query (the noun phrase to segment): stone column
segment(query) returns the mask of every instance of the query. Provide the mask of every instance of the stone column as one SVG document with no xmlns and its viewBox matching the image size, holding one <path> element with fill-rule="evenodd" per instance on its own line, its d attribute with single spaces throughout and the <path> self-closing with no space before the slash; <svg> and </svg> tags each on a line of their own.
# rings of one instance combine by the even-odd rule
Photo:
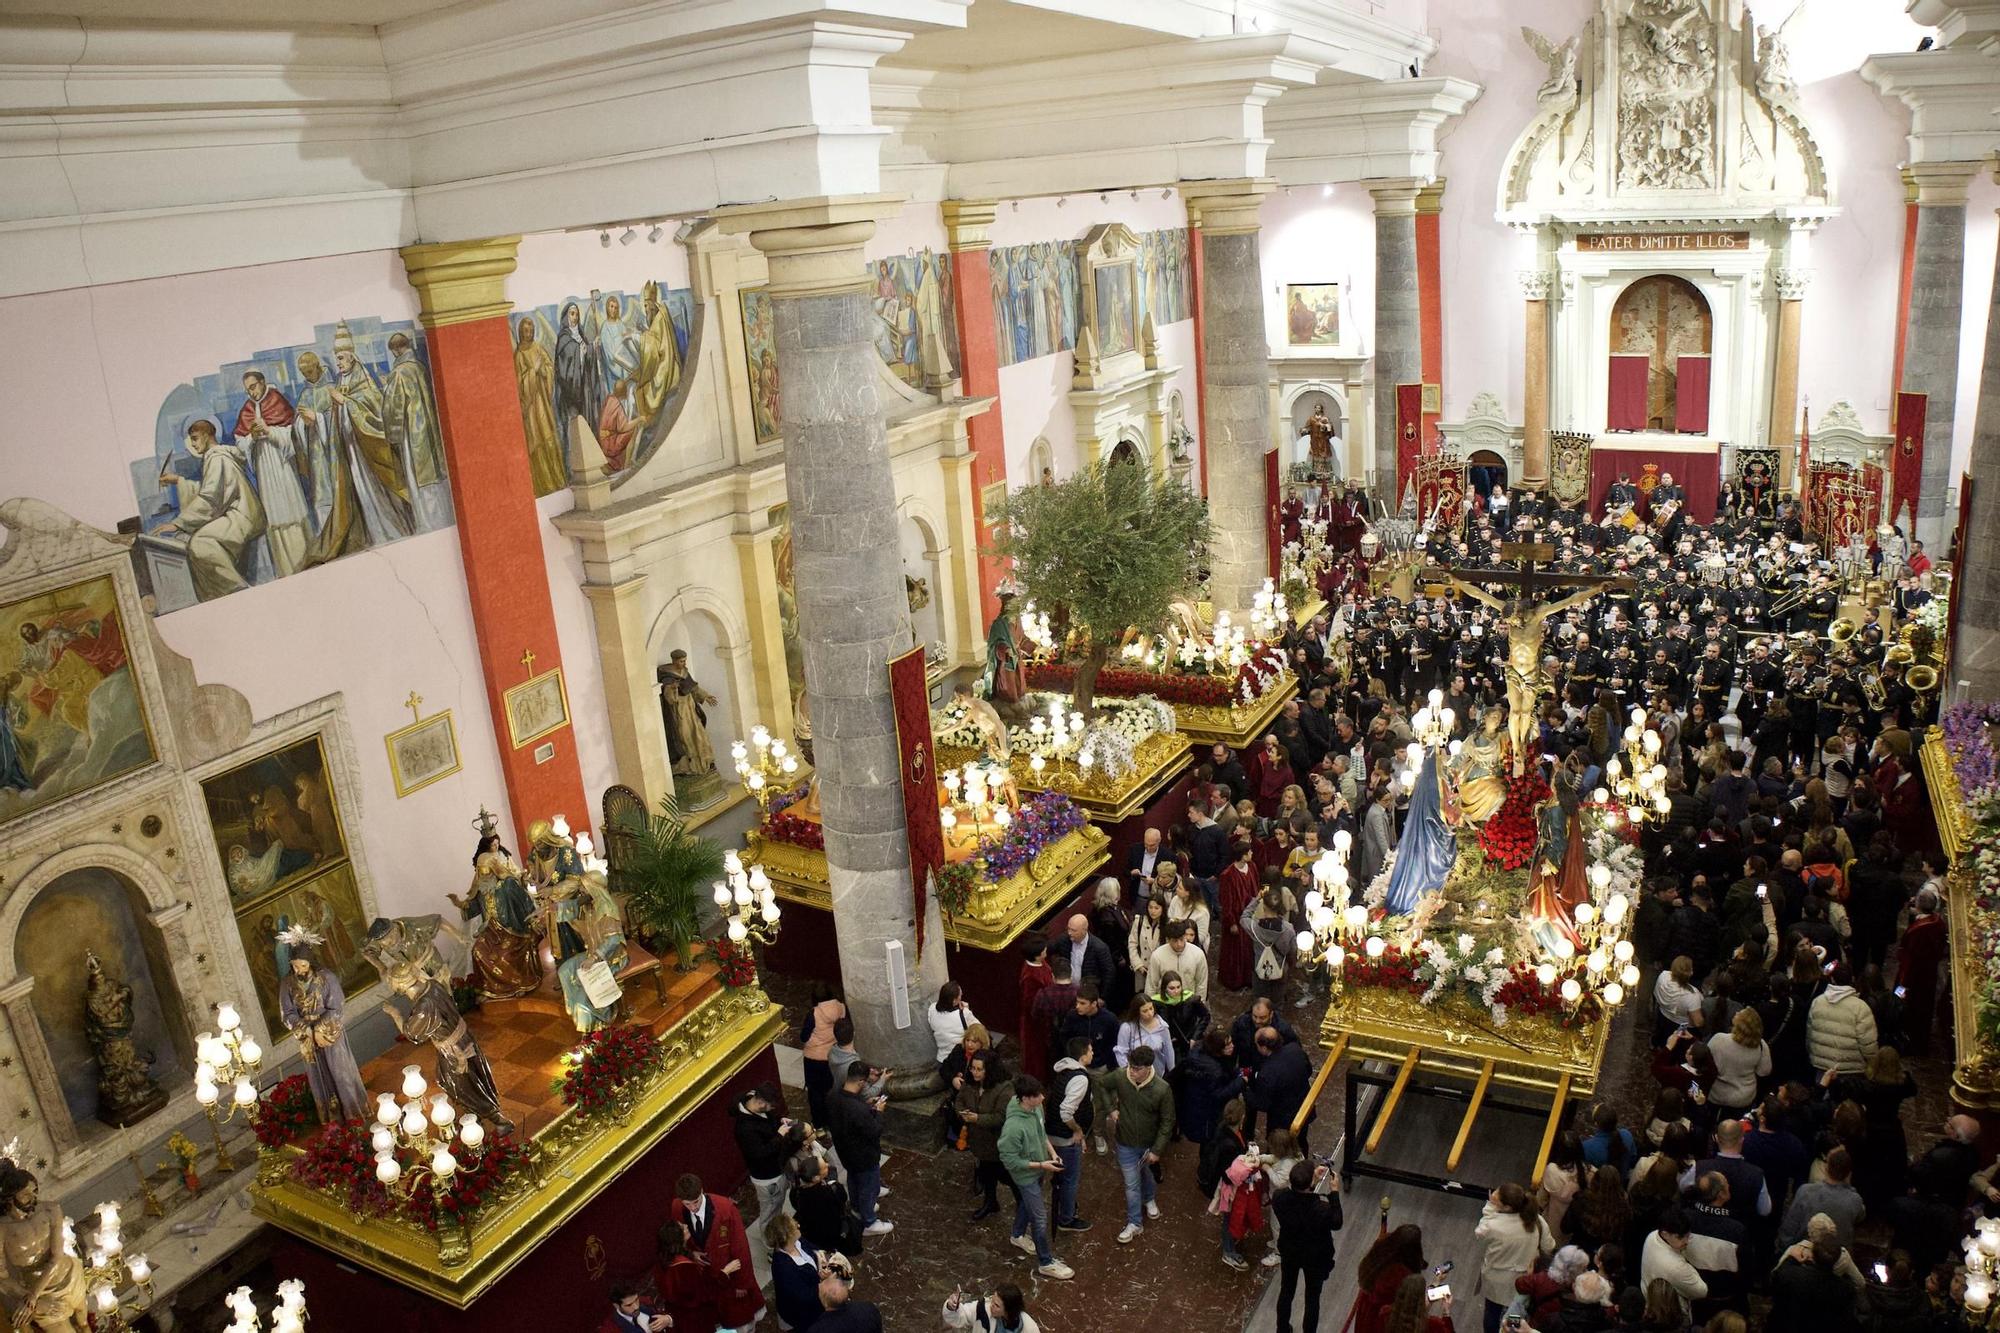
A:
<svg viewBox="0 0 2000 1333">
<path fill-rule="evenodd" d="M 1901 391 L 1927 394 L 1921 485 L 1915 535 L 1936 553 L 1943 553 L 1952 523 L 1946 511 L 1961 329 L 1965 218 L 1968 187 L 1977 163 L 1914 163 L 1909 169 L 1918 190 L 1915 256 Z"/>
<path fill-rule="evenodd" d="M 1239 615 L 1250 606 L 1267 573 L 1266 528 L 1275 498 L 1267 494 L 1264 452 L 1272 445 L 1269 403 L 1270 369 L 1260 251 L 1259 208 L 1276 183 L 1266 179 L 1182 182 L 1181 190 L 1192 223 L 1199 227 L 1202 379 L 1203 451 L 1208 460 L 1208 501 L 1215 528 L 1210 581 L 1213 604 Z"/>
<path fill-rule="evenodd" d="M 1810 277 L 1804 269 L 1780 268 L 1772 275 L 1778 301 L 1776 346 L 1768 439 L 1780 453 L 1780 488 L 1803 489 L 1805 478 L 1795 478 L 1799 414 L 1799 365 L 1802 301 Z"/>
<path fill-rule="evenodd" d="M 1400 503 L 1406 478 L 1399 471 L 1396 389 L 1399 385 L 1423 381 L 1421 319 L 1416 231 L 1416 202 L 1423 184 L 1415 179 L 1374 182 L 1369 191 L 1375 202 L 1376 234 L 1375 238 L 1374 393 L 1376 420 L 1374 466 L 1369 480 L 1370 492 L 1394 510 Z"/>
<path fill-rule="evenodd" d="M 1955 576 L 1962 581 L 1952 678 L 1970 682 L 1970 696 L 1981 701 L 2000 697 L 2000 561 L 1990 557 L 1963 559 L 1965 551 L 1992 552 L 2000 542 L 2000 255 L 1996 255 L 1995 272 L 1969 466 L 1971 501 L 1966 532 L 1960 534 L 1961 559 L 1955 565 Z"/>
<path fill-rule="evenodd" d="M 847 1002 L 861 1045 L 898 1068 L 929 1065 L 934 1047 L 922 1015 L 944 978 L 945 943 L 934 897 L 928 904 L 928 950 L 919 964 L 896 728 L 886 664 L 908 645 L 908 612 L 897 533 L 896 499 L 884 415 L 875 387 L 879 372 L 862 250 L 880 218 L 896 214 L 900 200 L 870 196 L 739 206 L 719 212 L 723 227 L 747 235 L 768 260 L 794 557 L 795 590 L 821 797 L 832 906 Z M 886 962 L 891 941 L 901 945 L 910 1018 L 900 1029 L 895 1022 Z"/>
<path fill-rule="evenodd" d="M 1522 487 L 1537 492 L 1547 489 L 1550 469 L 1549 436 L 1549 302 L 1556 276 L 1547 269 L 1522 270 L 1517 276 L 1524 295 L 1523 459 Z"/>
</svg>

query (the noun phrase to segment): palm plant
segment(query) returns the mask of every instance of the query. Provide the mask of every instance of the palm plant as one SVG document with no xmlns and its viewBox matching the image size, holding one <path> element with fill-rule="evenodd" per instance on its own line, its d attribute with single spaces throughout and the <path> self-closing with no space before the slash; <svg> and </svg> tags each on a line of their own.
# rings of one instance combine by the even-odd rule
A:
<svg viewBox="0 0 2000 1333">
<path fill-rule="evenodd" d="M 672 795 L 662 798 L 658 813 L 624 815 L 631 836 L 621 878 L 628 897 L 628 914 L 634 922 L 674 949 L 677 970 L 687 971 L 693 968 L 695 945 L 703 937 L 702 916 L 710 897 L 710 886 L 724 875 L 724 853 L 720 845 L 690 832 Z"/>
</svg>

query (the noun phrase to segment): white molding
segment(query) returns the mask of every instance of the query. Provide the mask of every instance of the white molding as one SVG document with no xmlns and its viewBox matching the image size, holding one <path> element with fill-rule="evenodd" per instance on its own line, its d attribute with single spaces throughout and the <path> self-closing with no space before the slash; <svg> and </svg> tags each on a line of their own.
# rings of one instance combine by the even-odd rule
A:
<svg viewBox="0 0 2000 1333">
<path fill-rule="evenodd" d="M 1860 76 L 1883 95 L 1901 101 L 1911 112 L 1911 131 L 1907 139 L 1910 162 L 1977 162 L 2000 149 L 2000 53 L 1989 46 L 1987 50 L 1957 48 L 1870 56 L 1860 67 Z"/>
<path fill-rule="evenodd" d="M 1428 77 L 1381 83 L 1339 83 L 1289 91 L 1264 117 L 1275 144 L 1269 156 L 1269 171 L 1284 185 L 1304 185 L 1390 178 L 1429 179 L 1439 175 L 1438 129 L 1453 117 L 1463 114 L 1482 93 L 1481 85 L 1457 77 Z"/>
</svg>

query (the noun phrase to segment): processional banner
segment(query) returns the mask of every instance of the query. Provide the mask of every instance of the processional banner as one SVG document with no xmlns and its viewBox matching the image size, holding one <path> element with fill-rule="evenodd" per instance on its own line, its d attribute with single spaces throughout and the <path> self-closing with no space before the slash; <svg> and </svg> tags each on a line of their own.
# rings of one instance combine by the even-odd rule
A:
<svg viewBox="0 0 2000 1333">
<path fill-rule="evenodd" d="M 937 792 L 937 777 L 930 722 L 929 690 L 924 649 L 915 647 L 888 663 L 889 681 L 896 724 L 900 779 L 905 810 L 915 921 L 915 935 L 919 957 L 923 951 L 929 883 L 945 862 Z"/>
<path fill-rule="evenodd" d="M 1898 392 L 1896 400 L 1890 503 L 1885 521 L 1894 524 L 1904 508 L 1908 507 L 1913 526 L 1920 494 L 1924 438 L 1927 415 L 1927 394 Z"/>
<path fill-rule="evenodd" d="M 1413 478 L 1417 503 L 1417 515 L 1420 531 L 1458 533 L 1465 516 L 1466 467 L 1462 460 L 1452 455 L 1423 455 L 1417 459 Z"/>
<path fill-rule="evenodd" d="M 1591 436 L 1580 432 L 1556 431 L 1550 434 L 1550 460 L 1549 483 L 1553 497 L 1559 506 L 1581 510 L 1589 501 Z"/>
<path fill-rule="evenodd" d="M 1418 458 L 1423 451 L 1421 437 L 1423 387 L 1421 383 L 1395 385 L 1397 456 L 1397 489 L 1399 493 L 1414 472 Z"/>
</svg>

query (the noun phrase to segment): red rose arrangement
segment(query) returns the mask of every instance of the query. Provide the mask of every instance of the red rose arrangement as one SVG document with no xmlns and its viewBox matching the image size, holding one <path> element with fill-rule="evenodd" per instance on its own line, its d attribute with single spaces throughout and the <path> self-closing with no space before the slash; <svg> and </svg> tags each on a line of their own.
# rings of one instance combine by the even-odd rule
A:
<svg viewBox="0 0 2000 1333">
<path fill-rule="evenodd" d="M 724 935 L 714 940 L 712 947 L 721 981 L 728 987 L 737 988 L 753 984 L 758 976 L 753 951 L 748 943 L 738 944 Z"/>
<path fill-rule="evenodd" d="M 815 851 L 824 851 L 824 830 L 820 823 L 781 811 L 775 811 L 766 818 L 763 825 L 763 833 L 771 839 Z"/>
<path fill-rule="evenodd" d="M 1399 945 L 1389 945 L 1380 958 L 1369 958 L 1363 950 L 1348 949 L 1343 962 L 1342 977 L 1345 984 L 1403 991 L 1420 996 L 1427 987 L 1417 976 L 1419 960 L 1404 954 Z"/>
<path fill-rule="evenodd" d="M 428 1171 L 429 1154 L 398 1149 L 405 1181 L 415 1180 L 407 1195 L 383 1185 L 377 1177 L 371 1127 L 360 1118 L 326 1125 L 306 1143 L 291 1176 L 304 1186 L 339 1198 L 351 1213 L 365 1217 L 398 1216 L 434 1232 L 442 1220 L 461 1225 L 472 1219 L 521 1164 L 522 1150 L 510 1137 L 491 1131 L 477 1154 L 467 1152 L 441 1195 Z"/>
<path fill-rule="evenodd" d="M 1527 864 L 1538 840 L 1537 809 L 1552 796 L 1551 790 L 1538 768 L 1531 767 L 1523 775 L 1509 779 L 1507 795 L 1501 806 L 1480 830 L 1479 840 L 1488 863 L 1504 870 L 1518 869 Z"/>
<path fill-rule="evenodd" d="M 935 889 L 940 910 L 947 916 L 963 916 L 969 907 L 978 876 L 976 862 L 969 860 L 947 862 L 937 870 L 934 880 Z"/>
<path fill-rule="evenodd" d="M 317 1114 L 306 1075 L 296 1074 L 283 1079 L 261 1094 L 255 1115 L 254 1128 L 260 1146 L 266 1148 L 281 1147 L 302 1137 L 317 1121 Z"/>
<path fill-rule="evenodd" d="M 659 1041 L 650 1029 L 634 1025 L 614 1025 L 598 1029 L 584 1036 L 566 1072 L 553 1083 L 566 1105 L 576 1107 L 584 1116 L 596 1113 L 612 1105 L 619 1089 L 626 1083 L 649 1072 L 660 1059 Z"/>
<path fill-rule="evenodd" d="M 1233 698 L 1233 684 L 1229 678 L 1209 675 L 1188 675 L 1152 672 L 1108 666 L 1100 671 L 1095 690 L 1102 697 L 1133 697 L 1150 694 L 1169 704 L 1193 706 L 1229 707 Z M 1026 673 L 1031 688 L 1067 694 L 1073 689 L 1077 672 L 1074 664 L 1051 663 L 1030 667 Z"/>
</svg>

